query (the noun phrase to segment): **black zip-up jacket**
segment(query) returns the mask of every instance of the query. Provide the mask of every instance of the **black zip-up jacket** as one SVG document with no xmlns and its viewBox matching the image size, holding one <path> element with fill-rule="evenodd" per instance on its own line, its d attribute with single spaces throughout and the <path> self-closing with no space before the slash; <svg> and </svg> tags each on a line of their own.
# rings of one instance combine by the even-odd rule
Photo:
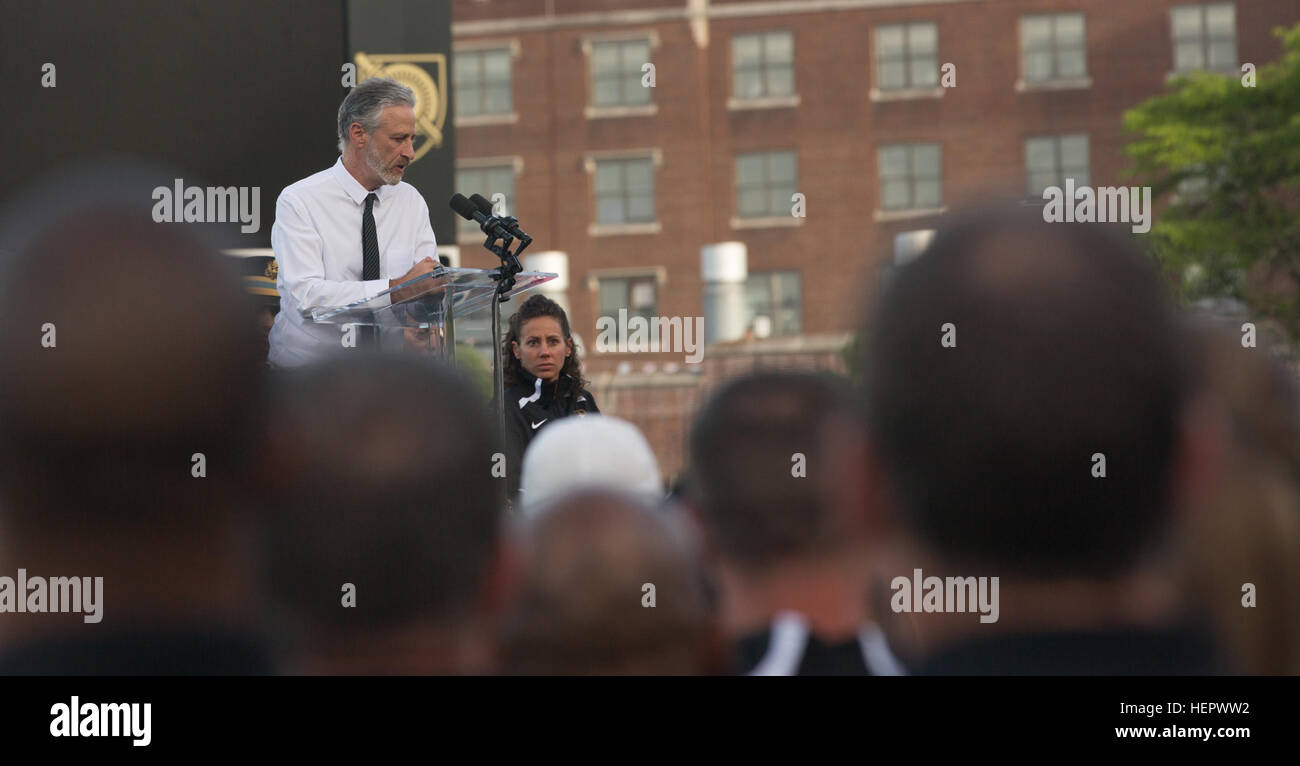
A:
<svg viewBox="0 0 1300 766">
<path fill-rule="evenodd" d="M 507 453 L 507 475 L 512 499 L 519 488 L 523 454 L 532 439 L 546 424 L 571 415 L 581 415 L 600 412 L 590 391 L 577 390 L 571 377 L 564 374 L 554 383 L 545 382 L 521 369 L 519 373 L 520 382 L 504 389 L 505 427 L 505 438 Z"/>
</svg>

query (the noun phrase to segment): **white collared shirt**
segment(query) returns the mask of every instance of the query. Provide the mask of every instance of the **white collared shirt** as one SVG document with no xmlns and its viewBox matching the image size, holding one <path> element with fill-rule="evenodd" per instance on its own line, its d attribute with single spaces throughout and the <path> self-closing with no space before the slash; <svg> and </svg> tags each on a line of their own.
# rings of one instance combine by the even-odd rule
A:
<svg viewBox="0 0 1300 766">
<path fill-rule="evenodd" d="M 755 667 L 745 674 L 752 676 L 792 676 L 797 674 L 803 660 L 806 647 L 812 634 L 808 621 L 802 614 L 791 611 L 782 611 L 774 616 L 770 627 L 768 651 Z M 891 651 L 883 631 L 873 623 L 865 623 L 860 627 L 857 637 L 865 668 L 873 676 L 900 676 L 909 674 Z"/>
<path fill-rule="evenodd" d="M 380 252 L 380 279 L 362 281 L 362 220 L 368 192 L 343 165 L 341 156 L 332 168 L 311 175 L 283 189 L 278 199 L 270 240 L 278 265 L 278 288 L 282 305 L 270 334 L 270 362 L 279 368 L 306 364 L 342 348 L 342 325 L 314 324 L 309 313 L 312 308 L 338 306 L 370 298 L 389 288 L 389 280 L 401 277 L 426 256 L 437 260 L 436 241 L 425 200 L 413 186 L 404 182 L 380 186 L 372 209 Z"/>
</svg>

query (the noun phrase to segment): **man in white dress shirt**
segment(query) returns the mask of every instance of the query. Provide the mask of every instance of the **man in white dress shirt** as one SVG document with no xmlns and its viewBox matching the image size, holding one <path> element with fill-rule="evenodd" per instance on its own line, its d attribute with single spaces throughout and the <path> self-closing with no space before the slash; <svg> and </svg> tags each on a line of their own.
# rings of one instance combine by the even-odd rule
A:
<svg viewBox="0 0 1300 766">
<path fill-rule="evenodd" d="M 362 82 L 347 95 L 338 111 L 339 159 L 332 167 L 287 186 L 278 198 L 271 240 L 277 263 L 281 310 L 269 335 L 271 365 L 284 368 L 303 365 L 344 349 L 342 326 L 313 323 L 309 315 L 312 308 L 342 305 L 370 298 L 400 283 L 434 270 L 438 265 L 435 237 L 424 198 L 411 185 L 401 182 L 406 166 L 413 161 L 415 135 L 414 96 L 411 90 L 391 79 L 373 78 Z M 365 339 L 365 330 L 358 327 L 357 338 Z"/>
</svg>

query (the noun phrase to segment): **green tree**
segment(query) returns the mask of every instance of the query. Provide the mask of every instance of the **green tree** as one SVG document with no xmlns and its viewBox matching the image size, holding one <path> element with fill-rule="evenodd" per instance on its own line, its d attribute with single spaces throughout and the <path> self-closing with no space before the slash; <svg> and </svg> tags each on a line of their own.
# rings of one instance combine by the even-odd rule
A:
<svg viewBox="0 0 1300 766">
<path fill-rule="evenodd" d="M 1247 73 L 1230 76 L 1202 72 L 1179 76 L 1170 83 L 1169 92 L 1146 101 L 1124 114 L 1124 127 L 1138 136 L 1126 149 L 1136 163 L 1131 175 L 1152 188 L 1153 200 L 1168 203 L 1146 237 L 1149 248 L 1185 302 L 1207 297 L 1231 297 L 1244 301 L 1257 315 L 1275 320 L 1294 338 L 1300 336 L 1300 157 L 1300 27 L 1274 31 L 1284 42 L 1282 59 L 1256 67 L 1254 87 L 1247 87 Z"/>
<path fill-rule="evenodd" d="M 491 400 L 493 396 L 493 386 L 492 365 L 490 359 L 485 357 L 480 351 L 469 345 L 457 343 L 455 347 L 456 364 L 460 372 L 465 375 L 472 387 L 479 392 L 485 401 Z M 492 350 L 488 348 L 489 355 Z"/>
</svg>

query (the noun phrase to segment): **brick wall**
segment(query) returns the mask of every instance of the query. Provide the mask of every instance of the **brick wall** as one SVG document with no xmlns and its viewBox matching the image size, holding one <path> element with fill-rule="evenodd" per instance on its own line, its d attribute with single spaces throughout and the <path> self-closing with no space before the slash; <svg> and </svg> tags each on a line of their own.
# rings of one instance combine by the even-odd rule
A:
<svg viewBox="0 0 1300 766">
<path fill-rule="evenodd" d="M 897 233 L 938 226 L 943 215 L 878 222 L 879 184 L 876 154 L 880 144 L 924 141 L 942 144 L 942 197 L 949 210 L 996 195 L 1025 196 L 1024 139 L 1029 136 L 1087 132 L 1092 185 L 1126 185 L 1122 113 L 1163 89 L 1172 66 L 1169 9 L 1188 0 L 973 0 L 950 2 L 845 3 L 652 0 L 452 0 L 455 42 L 517 42 L 521 54 L 512 62 L 513 94 L 517 123 L 457 128 L 457 150 L 461 159 L 518 155 L 524 166 L 516 181 L 516 213 L 535 239 L 534 250 L 561 250 L 569 255 L 571 322 L 587 341 L 596 338 L 597 297 L 587 280 L 595 269 L 662 266 L 658 314 L 687 317 L 704 315 L 699 249 L 709 243 L 738 239 L 747 245 L 750 271 L 795 270 L 801 272 L 803 328 L 810 338 L 845 333 L 857 326 L 877 291 L 880 267 L 890 262 Z M 774 341 L 766 346 L 714 347 L 695 373 L 641 373 L 645 364 L 682 363 L 681 353 L 598 353 L 589 341 L 583 358 L 602 409 L 632 420 L 644 429 L 669 476 L 683 464 L 682 444 L 692 411 L 717 382 L 766 364 L 830 370 L 841 364 L 836 350 L 797 351 L 798 340 Z M 582 161 L 587 151 L 658 148 L 663 160 L 656 173 L 657 234 L 591 236 L 587 228 L 594 218 L 591 178 Z M 585 36 L 640 31 L 655 35 L 656 113 L 646 116 L 591 119 L 583 114 L 589 100 Z M 938 98 L 873 102 L 873 29 L 880 24 L 932 20 L 938 27 L 938 61 L 957 65 L 957 85 Z M 1059 91 L 1020 91 L 1019 17 L 1024 13 L 1082 12 L 1085 16 L 1089 88 Z M 798 153 L 799 191 L 807 196 L 806 218 L 800 226 L 734 229 L 734 156 L 742 151 L 792 150 Z M 732 35 L 785 28 L 794 34 L 796 107 L 730 110 Z M 1258 65 L 1279 58 L 1282 49 L 1271 28 L 1300 20 L 1294 0 L 1235 0 L 1238 60 Z M 462 249 L 465 266 L 485 268 L 496 264 L 473 244 Z M 705 7 L 708 22 L 691 24 L 690 7 Z M 631 363 L 633 373 L 618 373 L 620 363 Z"/>
</svg>

